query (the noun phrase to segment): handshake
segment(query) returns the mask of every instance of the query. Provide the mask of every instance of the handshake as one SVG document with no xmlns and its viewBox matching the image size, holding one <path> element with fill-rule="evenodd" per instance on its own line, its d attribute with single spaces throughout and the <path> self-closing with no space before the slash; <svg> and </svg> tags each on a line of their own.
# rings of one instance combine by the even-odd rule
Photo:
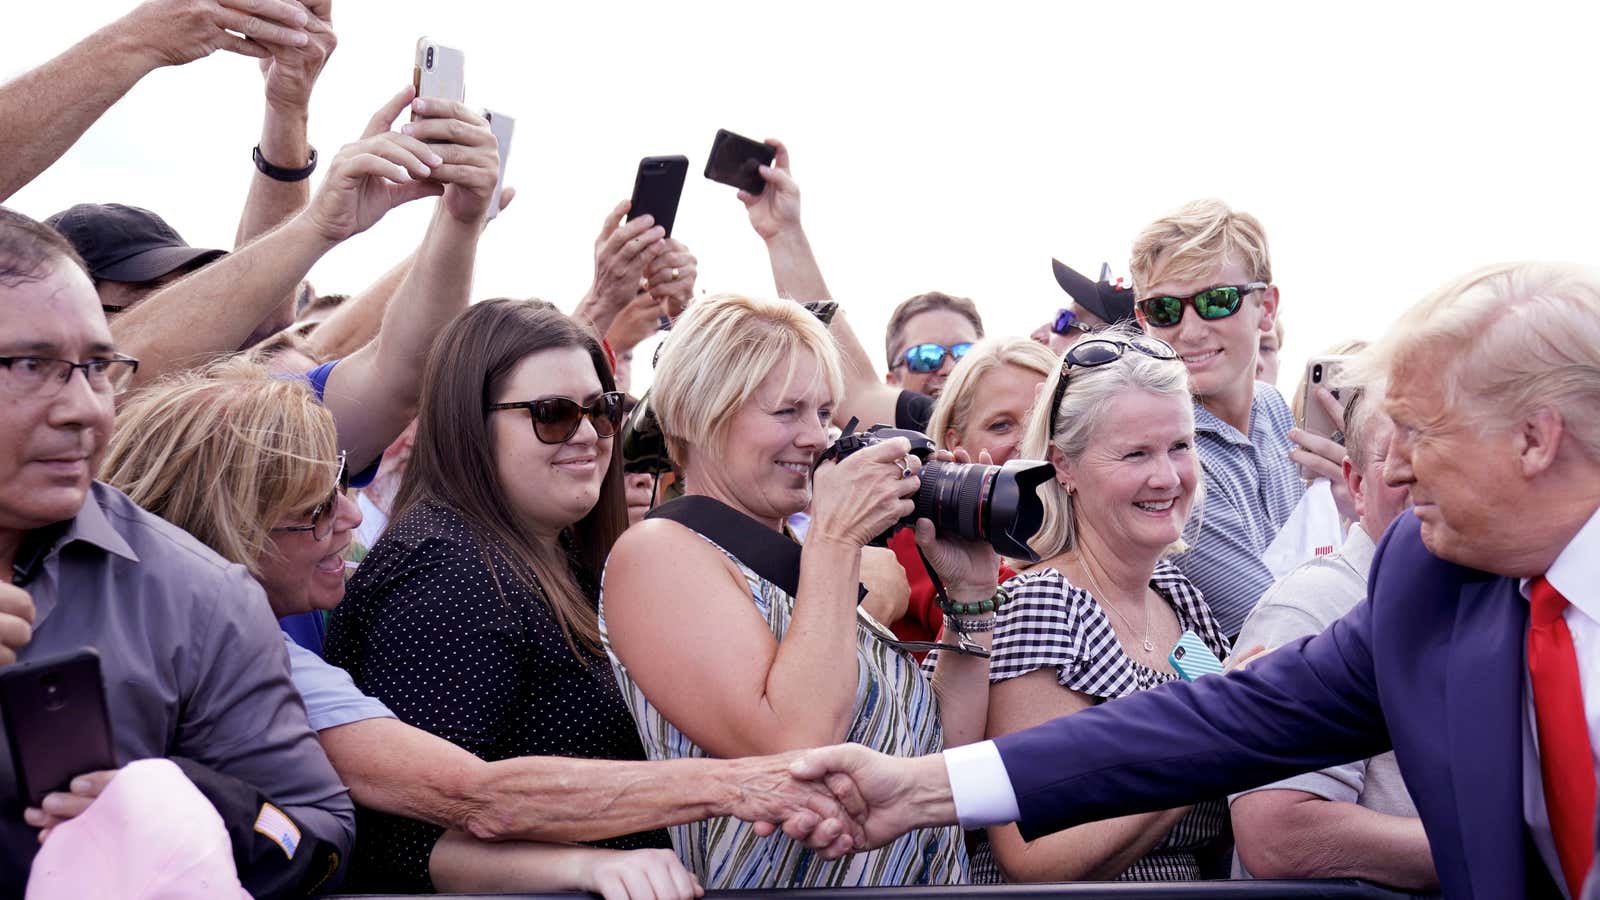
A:
<svg viewBox="0 0 1600 900">
<path fill-rule="evenodd" d="M 736 792 L 726 811 L 736 817 L 755 824 L 757 833 L 765 837 L 780 830 L 830 860 L 883 846 L 916 828 L 954 824 L 958 821 L 942 754 L 910 758 L 891 757 L 854 743 L 840 745 L 768 756 L 726 761 L 728 785 Z"/>
</svg>

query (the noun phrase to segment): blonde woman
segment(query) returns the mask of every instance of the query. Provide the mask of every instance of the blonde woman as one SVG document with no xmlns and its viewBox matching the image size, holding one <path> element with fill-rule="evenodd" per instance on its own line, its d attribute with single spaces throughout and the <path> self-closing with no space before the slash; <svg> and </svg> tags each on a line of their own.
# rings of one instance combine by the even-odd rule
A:
<svg viewBox="0 0 1600 900">
<path fill-rule="evenodd" d="M 1059 358 L 1037 341 L 1019 338 L 993 338 L 974 345 L 954 367 L 934 405 L 927 434 L 943 449 L 964 452 L 972 459 L 981 459 L 984 453 L 997 466 L 1016 456 L 1026 421 L 1040 387 L 1059 364 Z M 892 631 L 904 641 L 931 641 L 941 632 L 943 615 L 935 599 L 933 584 L 917 551 L 913 534 L 902 532 L 888 542 L 907 579 L 909 597 L 905 614 L 891 624 Z"/>
<path fill-rule="evenodd" d="M 343 551 L 350 546 L 361 513 L 346 494 L 347 481 L 333 418 L 302 379 L 274 377 L 253 363 L 237 359 L 203 371 L 173 376 L 138 393 L 120 409 L 101 475 L 143 507 L 190 532 L 225 558 L 248 569 L 262 585 L 278 618 L 336 606 L 345 594 Z M 346 674 L 290 641 L 290 673 L 307 706 L 310 721 L 339 774 L 362 807 L 431 820 L 442 826 L 465 829 L 471 809 L 460 800 L 463 786 L 489 779 L 488 765 L 461 748 L 396 720 L 384 704 L 359 692 Z M 437 887 L 456 890 L 594 890 L 613 900 L 630 896 L 628 886 L 648 885 L 633 896 L 692 897 L 700 890 L 668 851 L 622 852 L 514 841 L 478 842 L 457 831 L 431 842 L 425 859 Z M 562 760 L 572 773 L 563 784 L 610 781 L 604 773 L 578 771 L 584 761 Z M 502 808 L 481 812 L 506 819 L 519 800 L 508 790 Z M 521 781 L 552 780 L 524 767 Z"/>
<path fill-rule="evenodd" d="M 1174 680 L 1167 656 L 1184 632 L 1194 632 L 1220 660 L 1230 650 L 1199 593 L 1166 558 L 1178 547 L 1200 488 L 1200 465 L 1194 449 L 1194 415 L 1184 366 L 1165 342 L 1127 331 L 1106 330 L 1073 345 L 1033 407 L 1021 449 L 1024 456 L 1049 459 L 1056 477 L 1039 488 L 1045 522 L 1031 544 L 1042 560 L 1006 583 L 1012 599 L 998 614 L 990 676 L 989 737 L 1010 733 Z M 1197 853 L 1220 833 L 1225 813 L 1221 799 L 1199 805 L 1085 824 L 1025 843 L 1014 825 L 989 828 L 989 842 L 1001 872 L 1010 881 L 1127 880 L 1194 880 L 1201 877 Z"/>
<path fill-rule="evenodd" d="M 850 740 L 896 755 L 915 755 L 974 740 L 983 728 L 987 663 L 981 658 L 948 653 L 929 679 L 911 656 L 880 641 L 857 611 L 861 547 L 912 510 L 919 463 L 901 437 L 816 466 L 842 380 L 837 350 L 825 327 L 798 304 L 725 295 L 698 302 L 675 326 L 657 367 L 652 397 L 673 462 L 684 472 L 686 493 L 622 535 L 606 564 L 600 630 L 650 758 L 763 755 Z M 671 828 L 675 850 L 708 889 L 960 883 L 966 876 L 966 858 L 958 828 L 915 831 L 880 849 L 828 862 L 781 834 L 767 835 L 728 819 Z M 977 604 L 994 597 L 997 558 L 989 547 L 935 539 L 930 522 L 919 522 L 919 538 L 956 602 Z M 669 514 L 689 508 L 708 510 L 735 532 L 791 563 L 776 576 L 748 556 L 741 558 Z M 803 548 L 784 533 L 785 519 L 810 505 L 811 522 Z M 992 615 L 961 622 L 976 635 L 992 626 Z"/>
</svg>

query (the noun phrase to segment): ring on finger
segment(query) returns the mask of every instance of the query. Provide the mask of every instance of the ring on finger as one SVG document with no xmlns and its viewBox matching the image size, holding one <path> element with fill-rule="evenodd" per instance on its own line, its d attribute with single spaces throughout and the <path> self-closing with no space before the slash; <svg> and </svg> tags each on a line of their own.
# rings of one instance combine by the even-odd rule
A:
<svg viewBox="0 0 1600 900">
<path fill-rule="evenodd" d="M 910 472 L 909 467 L 903 458 L 899 458 L 894 461 L 900 472 L 900 478 L 910 477 Z"/>
<path fill-rule="evenodd" d="M 670 271 L 671 279 L 676 280 L 680 277 L 680 271 L 678 267 L 673 267 Z"/>
</svg>

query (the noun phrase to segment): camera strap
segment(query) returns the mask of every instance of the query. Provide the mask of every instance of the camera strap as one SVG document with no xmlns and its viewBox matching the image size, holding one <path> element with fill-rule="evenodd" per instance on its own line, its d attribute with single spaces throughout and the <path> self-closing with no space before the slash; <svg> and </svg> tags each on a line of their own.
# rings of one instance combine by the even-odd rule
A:
<svg viewBox="0 0 1600 900">
<path fill-rule="evenodd" d="M 699 533 L 728 552 L 763 579 L 773 584 L 794 598 L 798 597 L 802 548 L 799 543 L 719 501 L 703 495 L 684 495 L 655 507 L 645 517 L 668 519 Z M 859 608 L 859 603 L 867 594 L 866 587 L 858 585 L 858 622 L 866 626 L 877 640 L 908 652 L 922 652 L 938 648 L 961 653 L 971 653 L 970 648 L 941 642 L 899 640 L 883 623 L 879 623 Z"/>
</svg>

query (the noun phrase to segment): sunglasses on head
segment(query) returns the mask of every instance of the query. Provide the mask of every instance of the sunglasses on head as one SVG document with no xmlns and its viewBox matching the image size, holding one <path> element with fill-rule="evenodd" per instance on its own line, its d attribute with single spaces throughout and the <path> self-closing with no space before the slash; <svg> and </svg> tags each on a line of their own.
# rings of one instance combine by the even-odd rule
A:
<svg viewBox="0 0 1600 900">
<path fill-rule="evenodd" d="M 970 342 L 963 342 L 948 347 L 935 343 L 920 344 L 907 348 L 901 361 L 897 362 L 896 367 L 903 365 L 911 371 L 918 373 L 930 373 L 938 371 L 942 366 L 947 352 L 953 361 L 961 359 L 974 345 Z"/>
<path fill-rule="evenodd" d="M 1052 437 L 1056 434 L 1058 411 L 1070 379 L 1070 368 L 1093 368 L 1111 363 L 1121 358 L 1129 348 L 1154 358 L 1165 360 L 1176 360 L 1177 355 L 1174 349 L 1164 341 L 1144 335 L 1110 337 L 1098 336 L 1082 340 L 1072 346 L 1063 357 L 1058 381 L 1052 396 L 1049 417 L 1049 433 Z"/>
<path fill-rule="evenodd" d="M 1075 330 L 1085 334 L 1093 334 L 1095 329 L 1077 320 L 1079 316 L 1070 308 L 1059 309 L 1051 326 L 1053 333 L 1060 335 L 1066 335 L 1068 331 Z"/>
<path fill-rule="evenodd" d="M 536 400 L 491 404 L 488 410 L 527 409 L 536 437 L 545 444 L 563 444 L 576 433 L 585 415 L 589 418 L 599 438 L 609 438 L 615 434 L 624 416 L 625 395 L 617 390 L 600 395 L 587 406 L 565 397 L 553 397 Z"/>
<path fill-rule="evenodd" d="M 332 534 L 338 501 L 348 490 L 350 482 L 350 475 L 347 465 L 347 456 L 345 451 L 340 451 L 337 458 L 337 471 L 334 491 L 328 498 L 313 509 L 309 524 L 277 527 L 270 530 L 274 532 L 297 533 L 310 532 L 316 541 L 326 541 Z"/>
<path fill-rule="evenodd" d="M 1192 306 L 1198 315 L 1204 320 L 1216 320 L 1230 317 L 1239 310 L 1244 296 L 1249 293 L 1267 288 L 1268 284 L 1264 282 L 1253 282 L 1243 285 L 1229 285 L 1213 287 L 1197 293 L 1189 297 L 1153 296 L 1136 301 L 1136 306 L 1148 324 L 1155 327 L 1175 327 L 1182 319 L 1185 304 Z"/>
</svg>

